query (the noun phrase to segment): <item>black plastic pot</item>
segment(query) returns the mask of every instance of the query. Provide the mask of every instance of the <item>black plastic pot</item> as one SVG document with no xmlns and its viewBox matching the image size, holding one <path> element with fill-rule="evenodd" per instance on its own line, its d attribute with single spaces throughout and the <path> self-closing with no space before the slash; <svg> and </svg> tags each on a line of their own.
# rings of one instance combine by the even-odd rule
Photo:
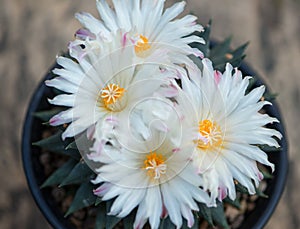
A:
<svg viewBox="0 0 300 229">
<path fill-rule="evenodd" d="M 46 109 L 50 107 L 47 100 L 51 93 L 50 89 L 45 86 L 44 82 L 46 79 L 50 79 L 52 75 L 49 72 L 38 86 L 32 96 L 27 112 L 23 128 L 22 143 L 22 154 L 23 166 L 27 181 L 29 187 L 32 195 L 37 205 L 49 223 L 56 229 L 72 229 L 75 227 L 64 217 L 64 213 L 60 211 L 59 207 L 56 204 L 49 188 L 40 189 L 41 184 L 45 181 L 46 176 L 45 176 L 43 168 L 39 160 L 39 156 L 41 149 L 32 145 L 32 143 L 37 141 L 42 138 L 42 132 L 43 126 L 40 120 L 39 120 L 33 116 L 34 112 Z"/>
<path fill-rule="evenodd" d="M 22 145 L 22 153 L 23 165 L 29 187 L 33 197 L 40 210 L 51 225 L 56 229 L 71 229 L 75 227 L 64 217 L 64 213 L 60 211 L 56 205 L 53 197 L 51 196 L 50 189 L 40 189 L 40 186 L 46 178 L 42 166 L 39 161 L 39 157 L 40 149 L 32 145 L 32 142 L 39 141 L 42 137 L 42 131 L 43 127 L 41 121 L 37 119 L 32 114 L 37 111 L 45 110 L 50 107 L 46 98 L 51 97 L 51 93 L 50 89 L 46 87 L 44 83 L 45 79 L 49 79 L 52 76 L 49 72 L 39 85 L 33 95 L 27 111 L 26 118 L 24 123 Z M 283 135 L 280 145 L 282 146 L 282 151 L 278 152 L 269 153 L 269 160 L 276 165 L 273 179 L 268 180 L 268 185 L 265 192 L 270 198 L 260 198 L 257 200 L 255 210 L 248 214 L 245 218 L 240 228 L 242 229 L 255 228 L 263 228 L 270 218 L 278 203 L 285 186 L 288 168 L 288 150 L 287 141 L 283 124 L 282 121 L 278 124 L 274 124 L 274 128 L 280 131 Z M 281 121 L 280 111 L 275 101 L 272 106 L 266 107 L 267 113 Z M 243 63 L 240 68 L 245 75 L 253 76 L 258 75 L 247 65 Z M 258 86 L 265 83 L 258 79 L 255 86 Z"/>
</svg>

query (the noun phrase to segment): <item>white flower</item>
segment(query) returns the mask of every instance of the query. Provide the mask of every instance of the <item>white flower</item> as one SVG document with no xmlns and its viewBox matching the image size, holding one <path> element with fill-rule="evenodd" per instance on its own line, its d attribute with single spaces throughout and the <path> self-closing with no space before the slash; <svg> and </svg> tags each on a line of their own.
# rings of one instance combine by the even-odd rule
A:
<svg viewBox="0 0 300 229">
<path fill-rule="evenodd" d="M 196 23 L 196 17 L 192 15 L 187 15 L 180 19 L 176 18 L 184 9 L 186 2 L 179 2 L 164 11 L 164 0 L 113 0 L 114 10 L 109 7 L 108 3 L 104 0 L 97 0 L 97 8 L 102 20 L 98 20 L 88 13 L 76 13 L 76 17 L 86 29 L 81 29 L 76 33 L 78 39 L 70 45 L 75 49 L 80 49 L 81 40 L 88 40 L 92 42 L 99 40 L 110 40 L 113 35 L 121 29 L 125 31 L 123 35 L 124 39 L 129 38 L 134 46 L 136 55 L 141 58 L 145 58 L 149 61 L 155 61 L 164 55 L 164 63 L 169 63 L 184 64 L 191 68 L 197 68 L 187 56 L 191 54 L 202 57 L 202 53 L 197 49 L 192 48 L 188 45 L 193 42 L 204 43 L 202 38 L 194 35 L 190 36 L 194 31 L 202 31 L 203 27 Z"/>
<path fill-rule="evenodd" d="M 181 148 L 181 141 L 174 142 L 162 132 L 157 131 L 152 134 L 152 138 L 144 142 L 143 147 L 139 144 L 138 149 L 126 149 L 120 145 L 111 146 L 107 145 L 101 150 L 101 154 L 95 153 L 90 154 L 90 159 L 96 162 L 101 162 L 103 165 L 96 170 L 98 174 L 97 178 L 92 182 L 96 184 L 102 183 L 94 192 L 96 195 L 101 196 L 103 201 L 114 199 L 113 204 L 108 214 L 123 218 L 128 215 L 131 211 L 137 207 L 137 211 L 134 224 L 134 228 L 142 228 L 149 218 L 151 228 L 158 228 L 160 223 L 160 218 L 168 215 L 173 223 L 179 228 L 182 226 L 182 216 L 186 219 L 190 228 L 194 223 L 194 217 L 192 211 L 199 211 L 198 206 L 196 202 L 208 203 L 210 200 L 208 194 L 199 188 L 202 184 L 202 180 L 191 163 L 190 158 L 191 148 Z M 152 147 L 159 145 L 158 148 Z"/>
<path fill-rule="evenodd" d="M 229 64 L 226 65 L 226 69 L 223 74 L 213 70 L 212 63 L 207 59 L 203 59 L 203 72 L 192 77 L 193 81 L 188 80 L 187 77 L 182 77 L 182 82 L 183 92 L 189 97 L 189 101 L 194 107 L 185 106 L 186 101 L 179 101 L 185 114 L 185 120 L 188 124 L 191 131 L 190 141 L 195 142 L 195 153 L 193 158 L 194 164 L 197 168 L 199 173 L 203 175 L 204 181 L 204 189 L 208 189 L 214 201 L 217 197 L 220 201 L 228 195 L 233 201 L 236 197 L 234 179 L 247 188 L 250 194 L 255 194 L 255 188 L 263 177 L 262 173 L 257 169 L 257 162 L 270 166 L 274 171 L 274 165 L 268 161 L 267 155 L 256 145 L 263 144 L 276 147 L 280 147 L 274 137 L 281 138 L 282 136 L 278 131 L 266 127 L 266 125 L 274 122 L 278 122 L 278 120 L 260 112 L 264 105 L 271 105 L 271 103 L 261 99 L 265 90 L 265 86 L 261 86 L 246 93 L 250 77 L 242 77 L 242 73 L 236 69 L 232 75 L 233 67 Z"/>
<path fill-rule="evenodd" d="M 153 94 L 161 85 L 167 82 L 166 78 L 171 77 L 170 72 L 166 71 L 161 71 L 157 65 L 146 66 L 135 65 L 134 60 L 134 48 L 122 40 L 122 33 L 120 30 L 111 41 L 105 41 L 97 43 L 97 49 L 93 49 L 82 58 L 73 59 L 65 57 L 57 57 L 57 63 L 63 68 L 57 68 L 52 71 L 59 76 L 45 82 L 47 86 L 56 88 L 66 93 L 57 96 L 48 102 L 52 104 L 63 106 L 72 107 L 50 119 L 50 124 L 54 126 L 70 123 L 62 136 L 64 140 L 67 137 L 72 137 L 96 125 L 96 132 L 101 130 L 104 121 L 114 122 L 118 122 L 118 115 L 135 104 L 138 101 Z M 84 45 L 89 45 L 89 42 L 85 42 Z M 78 56 L 73 53 L 74 57 Z"/>
</svg>

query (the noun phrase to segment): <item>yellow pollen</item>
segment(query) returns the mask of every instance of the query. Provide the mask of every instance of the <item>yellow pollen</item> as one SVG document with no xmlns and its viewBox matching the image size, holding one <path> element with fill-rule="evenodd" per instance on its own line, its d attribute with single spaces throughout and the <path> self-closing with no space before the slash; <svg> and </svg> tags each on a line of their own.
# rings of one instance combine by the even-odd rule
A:
<svg viewBox="0 0 300 229">
<path fill-rule="evenodd" d="M 216 147 L 219 147 L 222 143 L 223 142 L 222 138 L 222 133 L 219 125 L 216 124 L 216 123 L 206 119 L 200 122 L 199 123 L 199 132 L 203 139 L 199 139 L 197 143 L 197 147 L 204 150 L 209 149 Z"/>
<path fill-rule="evenodd" d="M 151 44 L 150 46 L 148 38 L 142 35 L 138 36 L 140 37 L 138 41 L 136 43 L 135 48 L 134 46 L 136 54 L 140 54 L 145 51 L 149 50 L 151 48 Z"/>
<path fill-rule="evenodd" d="M 147 175 L 152 178 L 155 179 L 159 179 L 161 175 L 166 173 L 167 165 L 165 164 L 165 160 L 163 156 L 160 154 L 155 153 L 157 152 L 153 152 L 146 156 L 146 161 L 145 159 L 143 169 L 147 170 Z"/>
<path fill-rule="evenodd" d="M 125 89 L 118 86 L 119 85 L 113 84 L 109 84 L 104 88 L 102 89 L 100 93 L 101 93 L 100 96 L 101 97 L 103 101 L 106 106 L 112 104 L 113 104 L 120 98 L 124 95 Z"/>
</svg>

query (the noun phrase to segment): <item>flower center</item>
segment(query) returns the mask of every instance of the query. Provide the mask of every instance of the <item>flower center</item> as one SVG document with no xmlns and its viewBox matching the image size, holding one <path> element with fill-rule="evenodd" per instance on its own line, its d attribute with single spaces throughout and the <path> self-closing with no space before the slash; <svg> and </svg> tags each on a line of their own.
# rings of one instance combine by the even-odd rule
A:
<svg viewBox="0 0 300 229">
<path fill-rule="evenodd" d="M 202 138 L 199 139 L 197 143 L 197 147 L 200 149 L 204 149 L 205 150 L 210 149 L 215 147 L 219 147 L 222 143 L 222 133 L 219 125 L 214 122 L 211 121 L 206 119 L 206 120 L 199 122 L 199 132 Z"/>
<path fill-rule="evenodd" d="M 141 55 L 144 52 L 150 49 L 151 48 L 151 44 L 150 46 L 148 38 L 142 35 L 140 35 L 139 38 L 136 43 L 134 47 L 135 49 L 135 51 L 137 55 Z"/>
<path fill-rule="evenodd" d="M 167 165 L 165 164 L 165 160 L 163 156 L 160 154 L 155 153 L 157 152 L 153 152 L 146 156 L 146 160 L 144 162 L 144 169 L 147 170 L 147 175 L 152 178 L 154 179 L 158 179 L 162 176 L 161 175 L 166 173 Z"/>
<path fill-rule="evenodd" d="M 113 84 L 108 84 L 106 87 L 101 90 L 101 92 L 100 96 L 102 99 L 106 107 L 107 105 L 113 104 L 124 95 L 125 89 L 118 86 L 119 85 Z"/>
</svg>

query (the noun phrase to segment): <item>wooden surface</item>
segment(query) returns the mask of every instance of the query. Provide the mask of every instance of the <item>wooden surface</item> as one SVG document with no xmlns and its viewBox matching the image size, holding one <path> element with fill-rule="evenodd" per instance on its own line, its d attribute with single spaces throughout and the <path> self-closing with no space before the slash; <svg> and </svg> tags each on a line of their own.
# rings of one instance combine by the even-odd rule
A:
<svg viewBox="0 0 300 229">
<path fill-rule="evenodd" d="M 96 15 L 94 0 L 0 0 L 0 116 L 0 144 L 1 148 L 0 161 L 0 229 L 17 228 L 35 229 L 48 228 L 47 224 L 34 203 L 28 190 L 22 168 L 20 147 L 21 133 L 24 117 L 29 100 L 34 89 L 45 73 L 54 61 L 56 55 L 62 50 L 66 50 L 67 42 L 73 39 L 74 32 L 80 26 L 73 16 L 76 11 L 88 11 Z M 218 39 L 232 35 L 234 47 L 246 41 L 250 41 L 247 60 L 266 80 L 273 90 L 279 93 L 278 102 L 281 108 L 289 139 L 290 155 L 290 169 L 286 188 L 283 196 L 274 214 L 266 228 L 270 229 L 293 228 L 300 228 L 300 215 L 299 210 L 300 198 L 299 191 L 300 165 L 300 152 L 299 141 L 300 131 L 299 124 L 300 110 L 299 106 L 300 94 L 300 76 L 299 72 L 300 48 L 300 0 L 246 0 L 242 1 L 230 0 L 190 0 L 187 7 L 199 17 L 200 23 L 205 24 L 211 17 L 213 21 L 213 37 Z"/>
</svg>

